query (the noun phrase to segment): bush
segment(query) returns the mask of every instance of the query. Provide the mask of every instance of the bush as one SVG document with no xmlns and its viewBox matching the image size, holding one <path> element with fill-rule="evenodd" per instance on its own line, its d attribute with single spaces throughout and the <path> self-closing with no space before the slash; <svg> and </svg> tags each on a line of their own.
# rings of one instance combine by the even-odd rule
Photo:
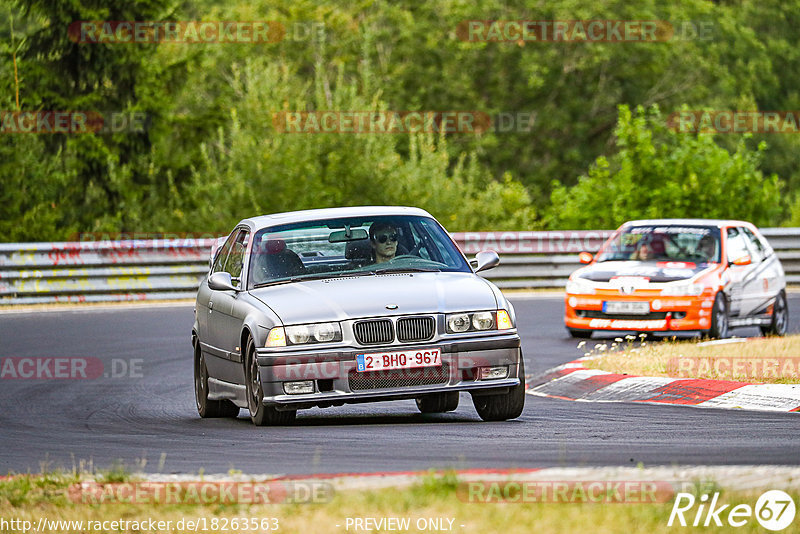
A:
<svg viewBox="0 0 800 534">
<path fill-rule="evenodd" d="M 766 146 L 763 142 L 753 151 L 746 146 L 747 136 L 740 140 L 733 154 L 716 144 L 712 135 L 679 133 L 668 129 L 657 106 L 648 110 L 638 107 L 634 115 L 627 106 L 620 106 L 615 138 L 618 152 L 609 157 L 600 156 L 575 186 L 569 188 L 555 183 L 547 218 L 550 228 L 615 228 L 627 220 L 649 218 L 728 218 L 748 220 L 758 225 L 777 225 L 782 215 L 781 184 L 776 175 L 765 177 L 759 168 Z"/>
</svg>

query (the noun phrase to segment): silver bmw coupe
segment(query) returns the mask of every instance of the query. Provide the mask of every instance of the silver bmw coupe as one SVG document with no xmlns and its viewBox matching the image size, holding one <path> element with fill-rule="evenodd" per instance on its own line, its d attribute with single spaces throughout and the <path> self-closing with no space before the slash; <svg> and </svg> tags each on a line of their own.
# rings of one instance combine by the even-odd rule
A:
<svg viewBox="0 0 800 534">
<path fill-rule="evenodd" d="M 460 391 L 469 392 L 478 415 L 488 422 L 519 417 L 525 404 L 524 366 L 513 308 L 496 286 L 475 273 L 497 266 L 499 258 L 494 251 L 480 252 L 469 262 L 439 223 L 424 210 L 407 207 L 348 207 L 283 213 L 243 219 L 213 255 L 208 274 L 199 285 L 192 333 L 196 403 L 200 417 L 234 417 L 245 407 L 256 425 L 290 424 L 300 409 L 413 398 L 422 413 L 440 413 L 457 409 Z"/>
</svg>

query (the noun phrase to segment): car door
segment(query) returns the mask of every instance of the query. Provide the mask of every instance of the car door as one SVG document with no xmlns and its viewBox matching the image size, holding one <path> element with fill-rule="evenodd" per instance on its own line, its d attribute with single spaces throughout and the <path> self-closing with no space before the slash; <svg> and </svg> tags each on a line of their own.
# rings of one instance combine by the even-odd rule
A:
<svg viewBox="0 0 800 534">
<path fill-rule="evenodd" d="M 238 305 L 239 293 L 231 290 L 214 292 L 214 306 L 213 310 L 215 338 L 219 340 L 219 346 L 226 361 L 237 365 L 226 365 L 220 376 L 229 376 L 238 371 L 241 360 L 240 337 L 243 317 L 241 312 L 242 306 Z M 230 274 L 234 286 L 242 288 L 244 283 L 241 279 L 250 233 L 248 229 L 240 229 L 234 238 L 223 269 Z"/>
<path fill-rule="evenodd" d="M 736 265 L 732 262 L 750 256 L 752 258 L 743 229 L 738 227 L 728 227 L 727 231 L 726 248 L 726 257 L 728 264 L 728 271 L 730 279 L 729 291 L 731 316 L 743 317 L 750 314 L 754 305 L 754 301 L 757 297 L 756 280 L 754 276 L 757 264 Z"/>
<path fill-rule="evenodd" d="M 215 317 L 214 310 L 219 292 L 208 288 L 208 278 L 206 278 L 199 289 L 199 294 L 197 311 L 201 346 L 204 352 L 216 358 L 206 360 L 210 369 L 216 366 L 214 359 L 224 356 L 221 349 L 222 341 L 218 338 L 219 334 L 218 323 Z M 209 275 L 223 271 L 236 234 L 234 230 L 217 253 L 210 271 Z"/>
<path fill-rule="evenodd" d="M 752 300 L 751 313 L 760 314 L 765 313 L 767 308 L 779 291 L 779 273 L 778 268 L 779 262 L 777 258 L 750 229 L 745 227 L 741 228 L 747 240 L 755 268 L 754 277 L 754 286 L 752 290 Z"/>
</svg>

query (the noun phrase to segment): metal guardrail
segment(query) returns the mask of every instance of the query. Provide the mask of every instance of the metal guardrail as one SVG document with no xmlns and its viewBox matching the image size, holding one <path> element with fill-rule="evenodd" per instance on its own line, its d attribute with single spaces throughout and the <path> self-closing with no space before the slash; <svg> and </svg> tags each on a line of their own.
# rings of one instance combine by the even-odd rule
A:
<svg viewBox="0 0 800 534">
<path fill-rule="evenodd" d="M 0 244 L 0 305 L 71 302 L 126 301 L 194 298 L 198 283 L 207 272 L 209 256 L 215 239 L 170 239 L 166 240 L 147 240 Z M 452 236 L 468 257 L 481 250 L 494 249 L 501 255 L 501 265 L 483 274 L 502 288 L 563 288 L 568 277 L 579 266 L 578 253 L 582 251 L 596 252 L 612 230 L 590 231 L 506 232 L 457 233 Z M 788 283 L 800 284 L 800 228 L 769 228 L 762 230 L 783 263 Z"/>
</svg>

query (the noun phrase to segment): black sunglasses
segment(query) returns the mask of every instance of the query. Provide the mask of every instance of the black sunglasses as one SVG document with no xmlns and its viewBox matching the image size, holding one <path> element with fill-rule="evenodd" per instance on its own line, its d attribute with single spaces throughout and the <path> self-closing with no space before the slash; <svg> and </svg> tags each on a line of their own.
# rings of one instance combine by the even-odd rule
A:
<svg viewBox="0 0 800 534">
<path fill-rule="evenodd" d="M 385 234 L 377 235 L 375 236 L 375 240 L 379 243 L 383 244 L 387 242 L 387 241 L 396 242 L 398 241 L 398 237 L 396 233 L 392 233 L 394 234 Z"/>
</svg>

